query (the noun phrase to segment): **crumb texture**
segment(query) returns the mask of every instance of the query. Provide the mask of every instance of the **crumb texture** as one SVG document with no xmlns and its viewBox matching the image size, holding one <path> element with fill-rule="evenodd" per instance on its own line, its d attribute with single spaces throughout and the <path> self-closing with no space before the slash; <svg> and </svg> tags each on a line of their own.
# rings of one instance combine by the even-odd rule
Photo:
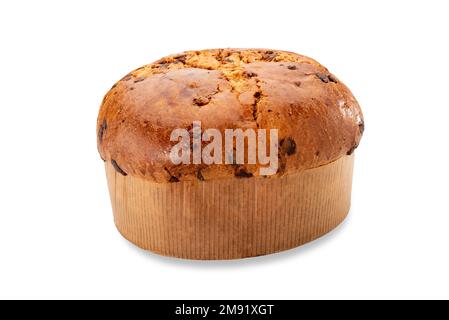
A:
<svg viewBox="0 0 449 320">
<path fill-rule="evenodd" d="M 196 180 L 200 181 L 227 178 L 250 178 L 258 175 L 259 164 L 245 165 L 205 164 L 175 165 L 170 161 L 169 154 L 174 142 L 170 141 L 170 135 L 173 129 L 184 128 L 191 131 L 193 121 L 201 121 L 202 129 L 215 128 L 223 132 L 227 129 L 279 129 L 279 171 L 272 178 L 292 172 L 318 167 L 334 161 L 347 154 L 351 154 L 358 145 L 364 130 L 363 115 L 357 102 L 347 87 L 324 67 L 314 60 L 291 52 L 263 49 L 214 49 L 198 51 L 190 51 L 165 57 L 155 62 L 134 70 L 115 84 L 103 99 L 97 122 L 97 143 L 102 160 L 111 162 L 121 175 L 129 174 L 162 183 Z"/>
</svg>

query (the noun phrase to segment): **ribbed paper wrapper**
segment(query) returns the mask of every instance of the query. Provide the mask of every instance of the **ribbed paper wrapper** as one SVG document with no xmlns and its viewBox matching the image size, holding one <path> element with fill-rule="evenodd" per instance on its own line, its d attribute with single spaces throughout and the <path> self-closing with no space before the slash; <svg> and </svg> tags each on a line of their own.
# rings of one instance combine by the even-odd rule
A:
<svg viewBox="0 0 449 320">
<path fill-rule="evenodd" d="M 233 259 L 263 255 L 293 248 L 313 240 L 330 231 L 343 221 L 350 208 L 353 162 L 355 158 L 351 154 L 327 165 L 276 178 L 266 178 L 260 177 L 206 181 L 192 181 L 160 184 L 129 175 L 124 176 L 117 172 L 109 162 L 105 164 L 115 223 L 121 234 L 127 239 L 141 248 L 164 255 L 190 259 Z"/>
</svg>

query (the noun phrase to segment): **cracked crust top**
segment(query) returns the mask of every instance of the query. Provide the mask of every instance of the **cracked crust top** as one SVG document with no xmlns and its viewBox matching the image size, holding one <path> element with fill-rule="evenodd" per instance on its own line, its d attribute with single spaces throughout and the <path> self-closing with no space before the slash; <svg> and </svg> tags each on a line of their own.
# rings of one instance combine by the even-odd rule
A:
<svg viewBox="0 0 449 320">
<path fill-rule="evenodd" d="M 319 63 L 307 57 L 290 52 L 260 49 L 212 49 L 214 50 L 190 51 L 166 57 L 131 72 L 114 85 L 104 98 L 97 122 L 97 136 L 98 148 L 103 160 L 111 162 L 118 172 L 124 175 L 129 174 L 157 182 L 174 182 L 192 180 L 207 180 L 232 177 L 241 178 L 257 176 L 259 172 L 259 165 L 204 165 L 174 165 L 169 158 L 170 149 L 176 142 L 169 141 L 172 129 L 181 128 L 191 129 L 193 121 L 201 121 L 202 130 L 216 128 L 223 132 L 227 129 L 246 128 L 279 129 L 279 170 L 272 178 L 287 173 L 316 167 L 330 163 L 347 154 L 351 154 L 358 145 L 364 129 L 363 117 L 359 105 L 347 87 Z"/>
</svg>

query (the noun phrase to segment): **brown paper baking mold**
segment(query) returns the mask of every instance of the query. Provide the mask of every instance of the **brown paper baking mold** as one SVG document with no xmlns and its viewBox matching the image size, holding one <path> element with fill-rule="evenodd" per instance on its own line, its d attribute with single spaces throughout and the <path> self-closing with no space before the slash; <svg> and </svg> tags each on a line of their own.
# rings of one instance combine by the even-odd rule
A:
<svg viewBox="0 0 449 320">
<path fill-rule="evenodd" d="M 344 157 L 327 165 L 276 178 L 263 178 L 259 177 L 208 181 L 194 181 L 159 184 L 129 175 L 124 176 L 116 171 L 110 163 L 106 161 L 106 170 L 115 223 L 121 234 L 127 239 L 141 248 L 164 255 L 190 259 L 234 259 L 268 254 L 293 248 L 313 240 L 332 230 L 344 220 L 350 207 L 354 155 Z"/>
</svg>

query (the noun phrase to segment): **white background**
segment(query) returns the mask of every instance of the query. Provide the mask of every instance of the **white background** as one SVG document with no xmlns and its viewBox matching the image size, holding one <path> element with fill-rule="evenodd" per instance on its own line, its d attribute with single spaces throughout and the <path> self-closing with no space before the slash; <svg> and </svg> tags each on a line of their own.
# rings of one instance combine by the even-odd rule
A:
<svg viewBox="0 0 449 320">
<path fill-rule="evenodd" d="M 0 9 L 0 298 L 235 298 L 449 298 L 449 173 L 448 130 L 449 54 L 447 33 L 449 29 L 447 1 L 212 1 L 1 1 Z M 162 257 L 138 249 L 122 238 L 114 227 L 103 166 L 96 149 L 96 116 L 103 96 L 113 83 L 131 70 L 171 53 L 213 47 L 258 47 L 289 50 L 311 56 L 325 65 L 349 86 L 359 101 L 365 114 L 366 130 L 356 155 L 352 209 L 345 223 L 324 238 L 300 248 L 269 256 L 229 262 L 195 262 Z"/>
</svg>

